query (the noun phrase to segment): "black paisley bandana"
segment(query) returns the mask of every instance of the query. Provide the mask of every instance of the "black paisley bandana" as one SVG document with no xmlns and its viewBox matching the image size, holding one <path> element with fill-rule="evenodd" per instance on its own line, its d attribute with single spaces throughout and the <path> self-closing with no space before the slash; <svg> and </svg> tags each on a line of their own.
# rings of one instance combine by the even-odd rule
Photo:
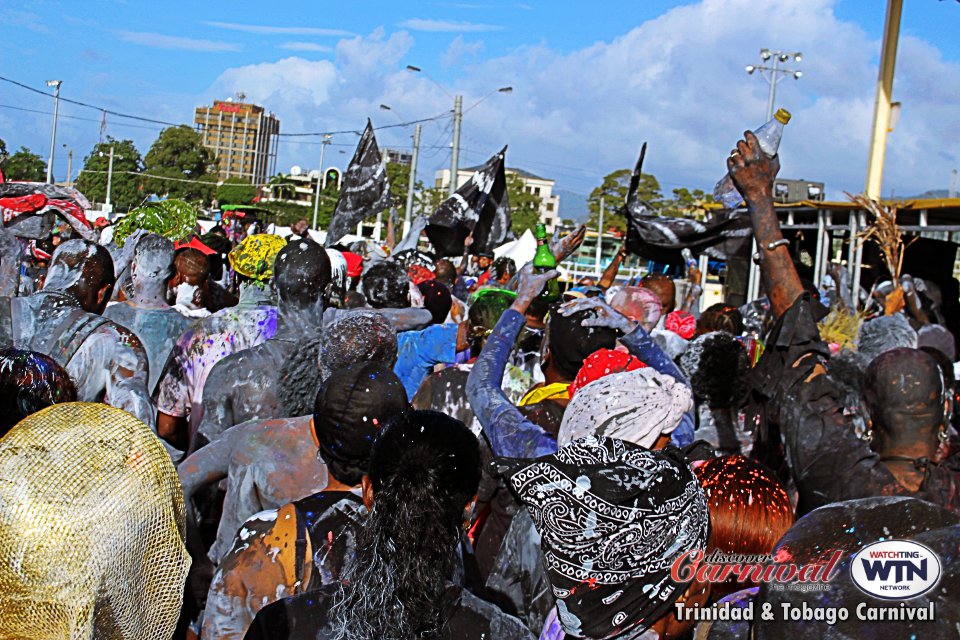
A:
<svg viewBox="0 0 960 640">
<path fill-rule="evenodd" d="M 688 550 L 705 550 L 710 525 L 706 498 L 694 474 L 679 450 L 651 451 L 628 442 L 606 438 L 589 437 L 575 440 L 554 454 L 531 461 L 503 460 L 514 491 L 529 511 L 542 538 L 541 547 L 557 604 L 559 618 L 566 634 L 580 638 L 604 639 L 645 629 L 662 617 L 687 587 L 670 579 L 672 562 Z"/>
</svg>

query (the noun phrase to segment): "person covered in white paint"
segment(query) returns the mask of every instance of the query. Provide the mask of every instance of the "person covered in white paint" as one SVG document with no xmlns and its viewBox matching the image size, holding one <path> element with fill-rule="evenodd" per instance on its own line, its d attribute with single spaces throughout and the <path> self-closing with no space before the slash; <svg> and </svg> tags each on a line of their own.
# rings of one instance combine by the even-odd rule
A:
<svg viewBox="0 0 960 640">
<path fill-rule="evenodd" d="M 318 456 L 327 466 L 327 484 L 323 490 L 285 505 L 279 509 L 256 513 L 240 527 L 230 551 L 224 556 L 212 582 L 206 604 L 202 637 L 232 640 L 242 638 L 257 612 L 264 606 L 282 598 L 319 589 L 338 582 L 354 553 L 356 536 L 366 517 L 360 486 L 367 469 L 373 442 L 380 428 L 391 419 L 404 413 L 410 407 L 403 385 L 389 367 L 377 362 L 365 362 L 337 371 L 318 391 L 311 421 L 313 439 L 310 446 L 319 448 Z"/>
<path fill-rule="evenodd" d="M 171 241 L 158 234 L 149 234 L 137 240 L 130 266 L 130 285 L 127 289 L 127 300 L 108 306 L 103 315 L 132 331 L 142 343 L 146 351 L 149 363 L 149 373 L 148 390 L 154 389 L 175 342 L 190 324 L 190 320 L 171 308 L 166 299 L 167 282 L 173 274 L 174 246 Z"/>
<path fill-rule="evenodd" d="M 102 402 L 129 412 L 151 427 L 155 425 L 154 409 L 147 389 L 149 373 L 148 356 L 141 342 L 133 332 L 102 316 L 115 284 L 112 258 L 106 248 L 89 241 L 77 239 L 62 243 L 53 254 L 43 289 L 27 297 L 14 298 L 0 302 L 0 344 L 41 353 L 50 357 L 67 371 L 76 384 L 78 401 Z"/>
<path fill-rule="evenodd" d="M 280 388 L 287 383 L 288 373 L 284 366 L 294 352 L 303 347 L 306 339 L 321 330 L 326 292 L 331 279 L 331 263 L 323 247 L 308 238 L 288 243 L 277 255 L 274 267 L 274 284 L 278 297 L 277 333 L 264 343 L 228 356 L 213 367 L 206 381 L 203 398 L 203 418 L 200 424 L 195 449 L 212 440 L 228 428 L 249 420 L 291 416 L 284 413 L 280 400 Z"/>
</svg>

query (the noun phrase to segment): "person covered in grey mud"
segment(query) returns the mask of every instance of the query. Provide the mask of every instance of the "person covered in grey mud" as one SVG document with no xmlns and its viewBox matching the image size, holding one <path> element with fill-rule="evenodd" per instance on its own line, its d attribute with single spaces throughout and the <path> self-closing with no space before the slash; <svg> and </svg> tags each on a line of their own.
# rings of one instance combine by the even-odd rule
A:
<svg viewBox="0 0 960 640">
<path fill-rule="evenodd" d="M 78 401 L 102 402 L 129 412 L 151 427 L 155 426 L 154 411 L 148 390 L 149 365 L 146 350 L 133 332 L 101 315 L 110 299 L 114 285 L 113 260 L 105 248 L 90 241 L 76 239 L 61 244 L 53 254 L 44 287 L 30 296 L 0 300 L 0 343 L 20 349 L 38 352 L 50 357 L 67 371 L 76 384 Z"/>
<path fill-rule="evenodd" d="M 278 298 L 277 333 L 264 343 L 228 356 L 216 364 L 207 378 L 203 396 L 204 410 L 194 449 L 198 448 L 232 426 L 249 420 L 293 416 L 284 412 L 280 398 L 281 389 L 290 382 L 286 364 L 297 350 L 302 349 L 312 336 L 322 331 L 325 296 L 331 277 L 330 261 L 323 247 L 308 238 L 288 243 L 277 255 L 274 268 L 274 284 Z"/>
<path fill-rule="evenodd" d="M 173 274 L 174 246 L 171 241 L 157 234 L 148 234 L 141 237 L 136 243 L 130 266 L 129 282 L 126 301 L 109 305 L 103 315 L 133 332 L 141 342 L 146 350 L 149 366 L 148 390 L 153 391 L 175 342 L 190 324 L 190 320 L 171 308 L 166 299 L 167 282 Z"/>
<path fill-rule="evenodd" d="M 326 465 L 317 458 L 311 421 L 317 391 L 335 372 L 360 363 L 379 363 L 391 369 L 397 360 L 397 341 L 390 324 L 383 316 L 371 311 L 359 311 L 336 322 L 325 331 L 314 349 L 305 348 L 293 353 L 284 368 L 291 373 L 290 382 L 281 388 L 281 400 L 289 417 L 249 421 L 228 429 L 210 443 L 187 457 L 177 468 L 188 503 L 205 488 L 226 480 L 226 491 L 216 539 L 209 551 L 209 558 L 218 563 L 228 551 L 238 529 L 244 520 L 265 509 L 276 509 L 284 504 L 318 492 L 327 485 Z"/>
</svg>

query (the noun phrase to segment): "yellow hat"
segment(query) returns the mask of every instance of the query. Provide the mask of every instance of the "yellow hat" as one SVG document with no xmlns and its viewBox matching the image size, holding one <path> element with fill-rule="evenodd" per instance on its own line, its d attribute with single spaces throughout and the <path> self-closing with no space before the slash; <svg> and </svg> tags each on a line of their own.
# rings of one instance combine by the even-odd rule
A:
<svg viewBox="0 0 960 640">
<path fill-rule="evenodd" d="M 255 234 L 245 238 L 242 242 L 232 249 L 228 255 L 231 267 L 240 275 L 258 281 L 265 281 L 273 277 L 275 259 L 280 250 L 286 245 L 286 240 L 279 236 L 271 234 Z"/>
</svg>

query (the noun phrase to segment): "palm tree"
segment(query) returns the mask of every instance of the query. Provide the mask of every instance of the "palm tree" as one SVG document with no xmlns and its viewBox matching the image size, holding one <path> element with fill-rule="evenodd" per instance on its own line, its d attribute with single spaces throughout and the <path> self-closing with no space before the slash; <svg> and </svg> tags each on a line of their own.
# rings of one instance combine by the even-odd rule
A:
<svg viewBox="0 0 960 640">
<path fill-rule="evenodd" d="M 268 182 L 268 188 L 271 195 L 271 199 L 280 200 L 284 200 L 293 199 L 295 195 L 295 187 L 289 180 L 290 176 L 279 173 L 270 178 Z"/>
</svg>

